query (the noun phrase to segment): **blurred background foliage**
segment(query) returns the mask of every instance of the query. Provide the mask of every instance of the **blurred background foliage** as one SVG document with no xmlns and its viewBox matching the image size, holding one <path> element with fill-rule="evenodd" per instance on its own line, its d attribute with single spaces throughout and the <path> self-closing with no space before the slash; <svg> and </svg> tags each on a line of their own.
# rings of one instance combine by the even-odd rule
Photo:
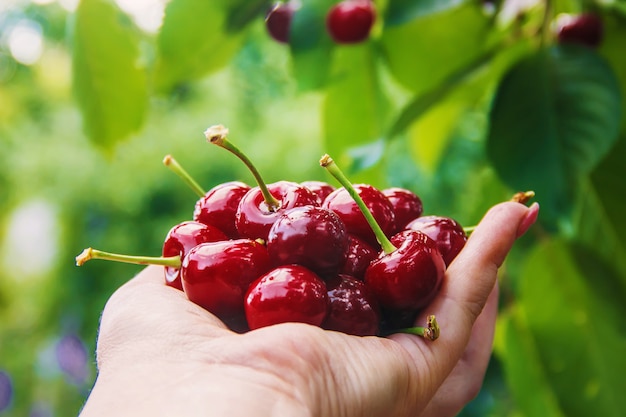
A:
<svg viewBox="0 0 626 417">
<path fill-rule="evenodd" d="M 202 131 L 211 124 L 229 126 L 232 139 L 249 155 L 267 181 L 320 179 L 333 182 L 316 163 L 323 153 L 330 153 L 349 173 L 354 182 L 410 188 L 421 196 L 427 213 L 451 216 L 468 226 L 477 223 L 487 208 L 521 190 L 535 190 L 542 209 L 539 222 L 516 246 L 502 269 L 502 301 L 494 354 L 482 393 L 462 411 L 461 416 L 622 416 L 626 410 L 623 377 L 626 373 L 626 250 L 626 163 L 626 0 L 517 0 L 495 1 L 443 0 L 377 0 L 378 18 L 369 41 L 355 45 L 334 45 L 324 30 L 323 17 L 333 0 L 303 0 L 291 28 L 290 44 L 277 43 L 267 33 L 263 19 L 271 4 L 264 0 L 3 0 L 0 4 L 0 316 L 0 416 L 76 416 L 95 378 L 94 349 L 99 315 L 109 295 L 141 268 L 99 261 L 77 269 L 73 259 L 86 245 L 129 254 L 160 255 L 162 241 L 171 226 L 192 216 L 195 194 L 161 164 L 164 156 L 171 153 L 205 189 L 229 180 L 254 181 L 233 155 L 205 143 Z M 602 42 L 598 48 L 558 44 L 554 27 L 560 15 L 595 12 L 605 24 Z"/>
</svg>

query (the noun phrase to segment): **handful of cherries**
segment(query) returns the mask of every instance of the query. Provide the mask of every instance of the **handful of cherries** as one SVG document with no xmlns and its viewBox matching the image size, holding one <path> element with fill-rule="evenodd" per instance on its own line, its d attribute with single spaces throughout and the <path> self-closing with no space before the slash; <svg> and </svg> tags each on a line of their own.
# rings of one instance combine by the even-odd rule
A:
<svg viewBox="0 0 626 417">
<path fill-rule="evenodd" d="M 163 265 L 164 284 L 185 293 L 188 299 L 220 318 L 232 329 L 241 332 L 285 322 L 300 322 L 354 335 L 383 335 L 398 331 L 414 333 L 434 341 L 440 335 L 435 316 L 430 316 L 425 327 L 412 327 L 416 316 L 436 295 L 441 285 L 446 268 L 465 245 L 467 234 L 461 225 L 451 218 L 439 216 L 423 216 L 422 200 L 411 191 L 399 188 L 379 190 L 368 184 L 352 185 L 328 155 L 323 156 L 319 163 L 343 185 L 339 188 L 318 180 L 299 183 L 284 181 L 266 184 L 250 160 L 227 139 L 227 128 L 215 125 L 205 132 L 208 141 L 230 151 L 246 164 L 258 183 L 253 187 L 238 181 L 223 183 L 205 192 L 171 156 L 166 156 L 163 163 L 184 179 L 198 195 L 192 219 L 171 227 L 165 239 L 161 257 L 126 256 L 87 248 L 75 259 L 78 266 L 91 259 L 103 259 L 134 263 Z"/>
</svg>

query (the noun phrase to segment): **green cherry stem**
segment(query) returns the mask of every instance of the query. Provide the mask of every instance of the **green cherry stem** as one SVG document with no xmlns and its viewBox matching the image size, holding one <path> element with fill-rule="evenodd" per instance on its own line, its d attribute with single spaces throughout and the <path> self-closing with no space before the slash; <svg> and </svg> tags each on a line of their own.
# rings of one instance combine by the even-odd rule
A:
<svg viewBox="0 0 626 417">
<path fill-rule="evenodd" d="M 206 193 L 206 192 L 188 173 L 171 155 L 166 155 L 163 160 L 163 164 L 167 167 L 182 179 L 199 197 L 203 197 Z"/>
<path fill-rule="evenodd" d="M 427 319 L 427 323 L 425 327 L 420 326 L 400 329 L 395 331 L 397 333 L 404 333 L 417 335 L 429 340 L 433 341 L 437 339 L 440 335 L 440 328 L 436 319 L 435 315 L 429 315 Z"/>
<path fill-rule="evenodd" d="M 328 171 L 346 190 L 355 201 L 374 233 L 385 254 L 393 253 L 397 249 L 387 237 L 373 216 L 356 190 L 331 157 L 326 154 L 320 160 L 320 165 Z"/>
<path fill-rule="evenodd" d="M 241 160 L 248 168 L 254 177 L 268 207 L 272 211 L 277 211 L 280 207 L 280 203 L 269 191 L 259 172 L 249 158 L 227 139 L 228 129 L 221 125 L 216 125 L 208 128 L 204 133 L 208 142 L 216 145 L 229 151 Z"/>
<path fill-rule="evenodd" d="M 81 266 L 86 262 L 92 259 L 99 259 L 126 263 L 146 265 L 154 265 L 167 266 L 175 268 L 180 268 L 182 264 L 181 257 L 179 256 L 165 257 L 155 257 L 137 256 L 125 255 L 101 251 L 90 247 L 83 250 L 76 258 L 76 265 Z"/>
</svg>

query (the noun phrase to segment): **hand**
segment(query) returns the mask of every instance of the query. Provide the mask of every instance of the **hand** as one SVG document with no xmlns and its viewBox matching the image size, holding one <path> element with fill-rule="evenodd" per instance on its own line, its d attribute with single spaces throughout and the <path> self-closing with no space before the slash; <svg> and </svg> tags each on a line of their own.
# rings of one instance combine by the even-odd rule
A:
<svg viewBox="0 0 626 417">
<path fill-rule="evenodd" d="M 157 415 L 212 416 L 396 416 L 454 416 L 479 390 L 491 353 L 497 306 L 497 272 L 514 242 L 536 219 L 538 206 L 527 207 L 517 203 L 502 203 L 492 208 L 473 232 L 465 247 L 448 269 L 441 292 L 418 320 L 418 325 L 425 323 L 426 314 L 435 314 L 441 327 L 441 337 L 433 342 L 409 334 L 396 334 L 389 337 L 357 337 L 296 323 L 281 324 L 241 334 L 233 333 L 216 317 L 187 300 L 182 292 L 164 285 L 161 267 L 149 267 L 114 293 L 103 311 L 97 347 L 98 379 L 80 416 L 113 415 L 153 416 Z"/>
</svg>

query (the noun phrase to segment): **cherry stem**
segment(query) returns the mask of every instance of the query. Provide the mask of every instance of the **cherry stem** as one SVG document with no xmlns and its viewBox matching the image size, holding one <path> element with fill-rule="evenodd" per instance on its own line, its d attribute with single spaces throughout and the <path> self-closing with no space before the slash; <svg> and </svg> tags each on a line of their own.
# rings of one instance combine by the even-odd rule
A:
<svg viewBox="0 0 626 417">
<path fill-rule="evenodd" d="M 221 125 L 216 125 L 208 128 L 204 133 L 208 142 L 216 145 L 229 151 L 241 160 L 248 168 L 254 177 L 268 207 L 270 211 L 274 212 L 280 208 L 280 203 L 270 192 L 260 174 L 249 158 L 227 139 L 228 129 Z"/>
<path fill-rule="evenodd" d="M 385 254 L 393 253 L 397 249 L 387 237 L 360 196 L 346 176 L 343 173 L 330 156 L 326 154 L 320 160 L 320 165 L 328 171 L 346 190 L 355 201 L 374 233 Z"/>
<path fill-rule="evenodd" d="M 417 326 L 418 327 L 405 328 L 397 330 L 396 333 L 401 333 L 412 334 L 417 335 L 429 340 L 433 341 L 437 339 L 440 335 L 440 328 L 436 319 L 435 315 L 429 315 L 427 318 L 427 323 L 425 327 Z"/>
<path fill-rule="evenodd" d="M 165 257 L 157 257 L 135 256 L 112 253 L 101 251 L 90 247 L 83 250 L 76 258 L 76 265 L 81 266 L 86 262 L 92 259 L 99 259 L 126 263 L 146 265 L 154 265 L 167 266 L 175 268 L 180 268 L 182 264 L 181 257 L 179 256 Z"/>
<path fill-rule="evenodd" d="M 206 192 L 188 173 L 171 155 L 166 155 L 163 160 L 163 164 L 180 177 L 199 197 L 204 197 Z"/>
</svg>

